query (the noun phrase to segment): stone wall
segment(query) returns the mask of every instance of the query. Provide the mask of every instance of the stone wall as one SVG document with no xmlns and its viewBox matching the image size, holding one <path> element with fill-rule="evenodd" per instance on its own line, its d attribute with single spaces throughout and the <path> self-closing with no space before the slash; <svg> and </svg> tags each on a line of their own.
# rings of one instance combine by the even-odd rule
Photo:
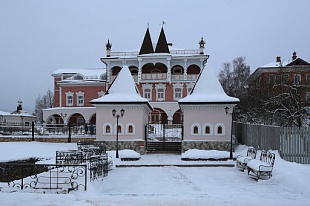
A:
<svg viewBox="0 0 310 206">
<path fill-rule="evenodd" d="M 136 151 L 137 152 L 141 154 L 141 155 L 145 154 L 146 150 L 145 145 L 145 141 L 141 140 L 135 140 L 137 141 L 132 140 L 134 141 L 118 141 L 119 144 L 118 149 L 121 150 L 127 149 Z M 107 151 L 112 150 L 116 150 L 116 141 L 106 141 L 106 149 Z"/>
<path fill-rule="evenodd" d="M 215 150 L 226 151 L 230 151 L 230 141 L 182 141 L 182 153 L 186 152 L 186 151 L 191 149 L 206 150 Z"/>
</svg>

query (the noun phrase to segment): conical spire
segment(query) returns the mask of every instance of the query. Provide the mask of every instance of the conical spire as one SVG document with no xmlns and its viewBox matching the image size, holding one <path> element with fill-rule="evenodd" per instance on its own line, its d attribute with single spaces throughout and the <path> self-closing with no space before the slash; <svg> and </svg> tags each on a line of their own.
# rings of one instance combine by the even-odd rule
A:
<svg viewBox="0 0 310 206">
<path fill-rule="evenodd" d="M 156 46 L 155 53 L 170 53 L 169 50 L 168 45 L 164 31 L 163 27 L 162 27 L 158 41 Z"/>
<path fill-rule="evenodd" d="M 224 91 L 215 73 L 208 63 L 207 63 L 201 72 L 190 94 L 184 98 L 179 100 L 179 103 L 232 103 L 238 103 L 239 99 L 237 98 L 228 96 Z"/>
<path fill-rule="evenodd" d="M 145 34 L 143 42 L 140 49 L 139 55 L 146 54 L 154 53 L 154 51 L 152 43 L 150 34 L 149 29 L 148 27 L 147 30 Z"/>
</svg>

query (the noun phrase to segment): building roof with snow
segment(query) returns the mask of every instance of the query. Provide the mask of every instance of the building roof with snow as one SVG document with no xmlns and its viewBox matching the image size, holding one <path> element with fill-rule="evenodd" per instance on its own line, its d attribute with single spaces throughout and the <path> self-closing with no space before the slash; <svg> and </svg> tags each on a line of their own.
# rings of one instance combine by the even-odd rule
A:
<svg viewBox="0 0 310 206">
<path fill-rule="evenodd" d="M 102 97 L 95 99 L 90 102 L 93 104 L 100 104 L 121 103 L 127 104 L 136 103 L 143 103 L 147 104 L 150 108 L 152 108 L 149 102 L 146 98 L 141 97 L 136 87 L 136 85 L 129 69 L 128 66 L 124 65 L 110 86 L 106 93 Z"/>
<path fill-rule="evenodd" d="M 209 64 L 206 64 L 202 71 L 201 72 L 193 88 L 189 95 L 184 98 L 179 100 L 179 104 L 202 104 L 200 103 L 215 104 L 238 103 L 239 99 L 237 98 L 228 96 L 224 91 L 215 73 Z"/>
<path fill-rule="evenodd" d="M 85 69 L 58 69 L 52 73 L 52 76 L 55 77 L 63 77 L 63 80 L 61 81 L 100 81 L 105 80 L 106 69 L 104 68 L 89 68 Z"/>
</svg>

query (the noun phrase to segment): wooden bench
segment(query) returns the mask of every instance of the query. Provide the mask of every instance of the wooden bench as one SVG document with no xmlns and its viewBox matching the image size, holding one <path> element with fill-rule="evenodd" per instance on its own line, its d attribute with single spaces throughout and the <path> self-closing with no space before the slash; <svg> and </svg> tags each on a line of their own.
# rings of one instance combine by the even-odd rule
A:
<svg viewBox="0 0 310 206">
<path fill-rule="evenodd" d="M 250 160 L 247 164 L 248 175 L 250 175 L 250 172 L 258 181 L 258 179 L 262 179 L 271 178 L 272 174 L 272 172 L 275 160 L 275 154 L 268 151 L 262 150 L 260 155 L 260 159 L 254 159 Z"/>
<path fill-rule="evenodd" d="M 247 163 L 251 160 L 256 158 L 256 153 L 257 153 L 255 148 L 253 147 L 249 147 L 247 151 L 247 152 L 246 156 L 244 156 L 238 155 L 236 161 L 236 167 L 241 168 L 241 171 L 244 171 L 246 169 Z"/>
</svg>

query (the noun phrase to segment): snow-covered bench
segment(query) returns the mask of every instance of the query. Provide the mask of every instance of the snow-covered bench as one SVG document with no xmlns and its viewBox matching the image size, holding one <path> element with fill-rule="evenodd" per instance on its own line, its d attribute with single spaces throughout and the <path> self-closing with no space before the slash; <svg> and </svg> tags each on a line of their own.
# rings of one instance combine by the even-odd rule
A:
<svg viewBox="0 0 310 206">
<path fill-rule="evenodd" d="M 248 174 L 252 173 L 253 176 L 258 179 L 269 178 L 272 176 L 272 172 L 275 160 L 275 154 L 268 151 L 262 150 L 261 152 L 260 159 L 253 159 L 248 162 L 247 165 Z"/>
<path fill-rule="evenodd" d="M 247 163 L 251 160 L 256 158 L 256 149 L 253 147 L 249 147 L 247 151 L 247 152 L 246 156 L 238 155 L 236 161 L 236 167 L 241 168 L 242 172 L 243 171 L 246 169 Z"/>
</svg>

